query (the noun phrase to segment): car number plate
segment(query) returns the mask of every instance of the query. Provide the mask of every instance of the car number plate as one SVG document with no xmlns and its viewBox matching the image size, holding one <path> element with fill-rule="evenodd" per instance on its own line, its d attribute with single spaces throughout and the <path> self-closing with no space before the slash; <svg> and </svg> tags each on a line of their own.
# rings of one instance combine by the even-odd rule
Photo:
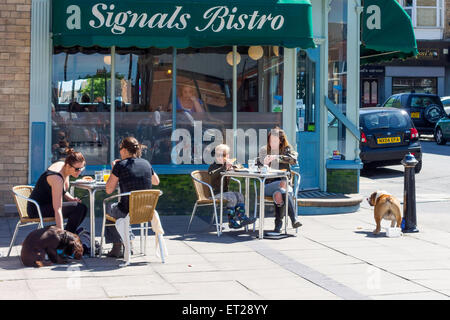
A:
<svg viewBox="0 0 450 320">
<path fill-rule="evenodd" d="M 399 137 L 387 137 L 385 138 L 377 138 L 377 143 L 380 144 L 395 143 L 399 143 L 401 142 L 401 138 Z"/>
<path fill-rule="evenodd" d="M 420 118 L 420 112 L 412 112 L 411 114 L 411 118 Z"/>
</svg>

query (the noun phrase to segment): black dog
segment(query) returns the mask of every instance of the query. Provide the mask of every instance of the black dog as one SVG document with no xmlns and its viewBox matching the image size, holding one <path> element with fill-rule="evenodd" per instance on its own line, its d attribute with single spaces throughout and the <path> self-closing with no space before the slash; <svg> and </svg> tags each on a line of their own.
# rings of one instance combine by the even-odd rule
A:
<svg viewBox="0 0 450 320">
<path fill-rule="evenodd" d="M 83 246 L 78 236 L 72 233 L 50 225 L 49 227 L 38 229 L 32 232 L 27 236 L 22 245 L 21 256 L 21 260 L 25 266 L 34 267 L 39 267 L 51 265 L 53 263 L 66 263 L 64 256 L 73 256 L 75 259 L 80 260 L 83 254 Z M 45 254 L 47 254 L 51 262 L 45 260 Z"/>
</svg>

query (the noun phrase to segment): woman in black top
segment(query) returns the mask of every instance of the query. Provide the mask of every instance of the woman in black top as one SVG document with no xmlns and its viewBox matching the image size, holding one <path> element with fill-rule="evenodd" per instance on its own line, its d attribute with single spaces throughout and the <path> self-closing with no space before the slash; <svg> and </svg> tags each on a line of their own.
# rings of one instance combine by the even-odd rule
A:
<svg viewBox="0 0 450 320">
<path fill-rule="evenodd" d="M 75 233 L 78 227 L 84 219 L 87 211 L 87 207 L 81 203 L 80 199 L 72 197 L 67 191 L 69 187 L 69 176 L 78 178 L 85 166 L 85 161 L 84 157 L 80 152 L 76 152 L 69 148 L 65 150 L 67 155 L 64 161 L 59 161 L 52 164 L 39 178 L 30 196 L 30 198 L 38 202 L 43 217 L 55 217 L 57 227 L 64 230 L 63 218 L 67 218 L 68 220 L 65 230 Z M 28 215 L 32 218 L 38 218 L 37 207 L 29 201 L 27 209 Z M 63 198 L 68 201 L 63 203 Z"/>
<path fill-rule="evenodd" d="M 106 192 L 109 194 L 113 193 L 119 184 L 121 194 L 124 193 L 139 190 L 151 189 L 152 185 L 159 185 L 159 178 L 152 168 L 151 164 L 146 160 L 141 158 L 142 150 L 143 146 L 133 137 L 128 137 L 123 139 L 120 145 L 119 150 L 121 158 L 112 162 L 112 172 L 106 184 Z M 122 242 L 119 234 L 114 226 L 105 228 L 105 243 L 113 243 L 113 249 L 106 255 L 110 257 L 120 257 L 123 255 L 122 250 Z M 117 219 L 127 217 L 129 210 L 129 196 L 121 197 L 119 204 L 118 202 L 111 205 L 110 215 Z"/>
</svg>

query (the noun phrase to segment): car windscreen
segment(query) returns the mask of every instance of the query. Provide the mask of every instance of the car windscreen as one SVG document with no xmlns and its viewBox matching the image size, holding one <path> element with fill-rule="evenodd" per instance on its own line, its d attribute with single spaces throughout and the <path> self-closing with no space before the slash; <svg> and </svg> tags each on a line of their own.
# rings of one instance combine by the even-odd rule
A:
<svg viewBox="0 0 450 320">
<path fill-rule="evenodd" d="M 434 104 L 441 105 L 441 101 L 440 101 L 439 97 L 435 96 L 412 96 L 411 99 L 410 106 L 413 107 L 426 107 L 429 105 Z"/>
<path fill-rule="evenodd" d="M 361 114 L 361 123 L 365 128 L 369 130 L 380 129 L 398 129 L 408 127 L 409 123 L 408 124 L 409 119 L 406 115 L 400 112 L 377 112 L 373 113 Z"/>
</svg>

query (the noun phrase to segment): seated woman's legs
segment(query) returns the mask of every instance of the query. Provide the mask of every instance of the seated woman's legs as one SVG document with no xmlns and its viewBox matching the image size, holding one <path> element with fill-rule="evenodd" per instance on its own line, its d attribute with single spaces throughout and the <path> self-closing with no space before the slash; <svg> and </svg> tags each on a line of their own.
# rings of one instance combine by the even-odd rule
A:
<svg viewBox="0 0 450 320">
<path fill-rule="evenodd" d="M 76 231 L 81 224 L 85 218 L 87 213 L 87 208 L 85 204 L 78 202 L 72 201 L 70 202 L 63 202 L 62 206 L 62 210 L 63 218 L 68 219 L 65 229 L 66 230 L 73 233 L 76 233 Z"/>
<path fill-rule="evenodd" d="M 121 257 L 123 253 L 122 252 L 122 241 L 121 237 L 119 233 L 114 225 L 110 226 L 105 226 L 105 243 L 113 243 L 113 247 L 111 251 L 106 255 L 109 257 Z M 116 219 L 125 218 L 128 214 L 124 213 L 118 208 L 117 203 L 113 203 L 110 207 L 109 214 L 112 217 Z"/>
<path fill-rule="evenodd" d="M 275 205 L 275 225 L 274 232 L 280 232 L 282 227 L 283 222 L 282 221 L 285 213 L 286 193 L 286 189 L 280 187 L 280 181 L 277 181 L 270 183 L 265 186 L 265 196 L 272 197 Z M 302 225 L 297 220 L 297 214 L 296 216 L 294 201 L 291 193 L 288 193 L 288 201 L 287 199 L 288 207 L 288 214 L 291 219 L 292 225 L 295 229 Z"/>
<path fill-rule="evenodd" d="M 63 218 L 68 220 L 64 230 L 70 231 L 68 232 L 76 233 L 76 231 L 81 224 L 85 218 L 87 213 L 87 208 L 84 204 L 77 202 L 63 202 L 62 206 L 62 210 Z M 54 210 L 52 205 L 40 206 L 42 216 L 43 218 L 55 216 Z M 35 206 L 31 207 L 30 205 L 28 212 L 30 218 L 38 218 L 37 210 Z"/>
</svg>

